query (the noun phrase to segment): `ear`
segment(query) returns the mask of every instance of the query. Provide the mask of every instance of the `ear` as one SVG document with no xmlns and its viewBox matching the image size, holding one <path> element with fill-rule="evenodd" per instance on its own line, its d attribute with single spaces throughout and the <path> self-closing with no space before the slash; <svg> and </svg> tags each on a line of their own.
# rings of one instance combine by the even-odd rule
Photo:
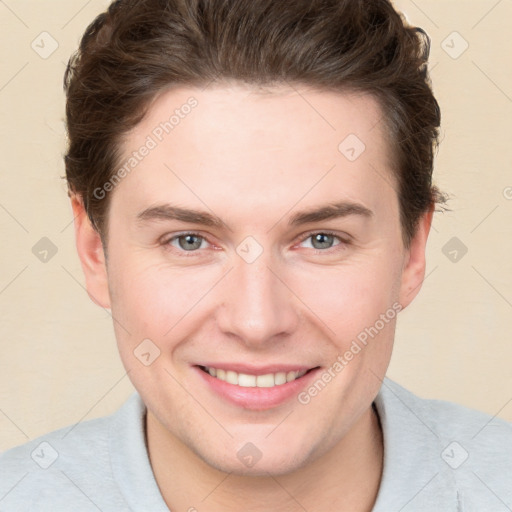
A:
<svg viewBox="0 0 512 512">
<path fill-rule="evenodd" d="M 412 239 L 409 248 L 406 252 L 402 273 L 399 302 L 404 309 L 409 305 L 416 296 L 421 288 L 425 274 L 426 262 L 425 255 L 427 239 L 430 231 L 434 208 L 434 206 L 419 219 L 416 233 Z"/>
<path fill-rule="evenodd" d="M 76 245 L 77 250 L 85 277 L 87 293 L 93 302 L 104 308 L 110 309 L 110 297 L 108 285 L 107 269 L 103 245 L 99 234 L 92 224 L 84 208 L 82 198 L 76 195 L 72 195 L 71 200 L 74 218 L 74 222 Z"/>
</svg>

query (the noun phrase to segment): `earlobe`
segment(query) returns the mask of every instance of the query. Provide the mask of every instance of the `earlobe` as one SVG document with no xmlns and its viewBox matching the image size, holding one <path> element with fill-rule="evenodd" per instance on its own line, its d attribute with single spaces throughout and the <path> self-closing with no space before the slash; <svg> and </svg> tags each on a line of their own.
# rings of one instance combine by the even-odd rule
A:
<svg viewBox="0 0 512 512">
<path fill-rule="evenodd" d="M 426 245 L 432 221 L 434 205 L 430 210 L 421 217 L 418 223 L 417 230 L 412 240 L 405 259 L 402 274 L 400 292 L 400 303 L 404 309 L 409 305 L 416 296 L 421 288 L 425 275 L 426 261 L 425 257 Z"/>
<path fill-rule="evenodd" d="M 100 235 L 93 226 L 85 210 L 81 197 L 76 195 L 72 195 L 71 200 L 74 218 L 75 238 L 77 251 L 85 277 L 87 293 L 93 302 L 104 308 L 110 309 L 110 297 L 108 285 L 107 269 L 103 245 Z"/>
</svg>

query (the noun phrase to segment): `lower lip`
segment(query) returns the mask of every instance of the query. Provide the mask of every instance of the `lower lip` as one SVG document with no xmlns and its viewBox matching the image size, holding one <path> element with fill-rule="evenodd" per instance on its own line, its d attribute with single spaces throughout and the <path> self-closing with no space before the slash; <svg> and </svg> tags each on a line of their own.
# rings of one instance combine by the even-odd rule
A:
<svg viewBox="0 0 512 512">
<path fill-rule="evenodd" d="M 210 388 L 214 392 L 230 402 L 240 407 L 252 410 L 264 410 L 279 406 L 299 394 L 311 381 L 320 369 L 318 368 L 311 370 L 303 376 L 290 382 L 281 385 L 270 387 L 244 387 L 232 384 L 216 378 L 205 372 L 198 367 L 194 367 Z"/>
</svg>

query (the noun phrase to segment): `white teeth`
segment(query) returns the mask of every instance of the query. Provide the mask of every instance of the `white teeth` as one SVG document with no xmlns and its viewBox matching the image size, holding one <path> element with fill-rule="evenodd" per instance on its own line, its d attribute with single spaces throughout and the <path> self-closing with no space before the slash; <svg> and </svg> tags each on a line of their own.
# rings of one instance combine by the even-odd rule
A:
<svg viewBox="0 0 512 512">
<path fill-rule="evenodd" d="M 271 387 L 278 386 L 297 379 L 305 374 L 307 370 L 300 371 L 279 372 L 256 376 L 254 375 L 239 373 L 229 370 L 218 369 L 211 367 L 205 367 L 206 371 L 212 376 L 229 383 L 243 387 Z"/>
<path fill-rule="evenodd" d="M 242 374 L 238 374 L 238 385 L 244 387 L 255 387 L 256 385 L 256 376 L 252 375 Z"/>
<path fill-rule="evenodd" d="M 226 371 L 226 377 L 225 379 L 228 383 L 236 385 L 238 384 L 238 375 L 236 372 L 232 371 Z"/>
<path fill-rule="evenodd" d="M 286 378 L 287 382 L 291 382 L 291 381 L 295 380 L 299 372 L 291 371 L 287 373 Z"/>
<path fill-rule="evenodd" d="M 286 372 L 277 372 L 274 377 L 275 381 L 275 385 L 279 385 L 283 384 L 287 382 L 286 375 L 287 375 Z"/>
<path fill-rule="evenodd" d="M 261 375 L 257 376 L 256 381 L 256 386 L 259 387 L 273 387 L 275 384 L 274 374 L 264 374 L 266 375 Z"/>
</svg>

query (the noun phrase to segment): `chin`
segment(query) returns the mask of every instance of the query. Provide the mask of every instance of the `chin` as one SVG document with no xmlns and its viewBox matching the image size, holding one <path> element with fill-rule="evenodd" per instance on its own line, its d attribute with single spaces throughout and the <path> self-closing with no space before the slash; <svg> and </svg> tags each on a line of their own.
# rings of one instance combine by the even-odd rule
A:
<svg viewBox="0 0 512 512">
<path fill-rule="evenodd" d="M 283 454 L 281 457 L 274 454 L 270 457 L 263 457 L 251 467 L 240 462 L 239 458 L 220 460 L 213 460 L 204 459 L 206 463 L 218 470 L 227 473 L 238 476 L 264 477 L 273 476 L 281 476 L 292 473 L 298 470 L 306 464 L 306 460 L 298 460 L 297 456 L 301 454 L 295 454 L 294 460 L 291 460 L 289 454 Z"/>
<path fill-rule="evenodd" d="M 194 450 L 197 456 L 210 466 L 222 472 L 240 476 L 278 476 L 292 473 L 311 462 L 313 447 L 308 447 L 305 442 L 299 442 L 295 445 L 280 439 L 270 442 L 263 438 L 261 442 L 235 441 L 229 446 L 222 448 L 218 447 L 213 451 L 207 446 L 198 447 Z M 229 452 L 234 455 L 228 457 Z"/>
</svg>

